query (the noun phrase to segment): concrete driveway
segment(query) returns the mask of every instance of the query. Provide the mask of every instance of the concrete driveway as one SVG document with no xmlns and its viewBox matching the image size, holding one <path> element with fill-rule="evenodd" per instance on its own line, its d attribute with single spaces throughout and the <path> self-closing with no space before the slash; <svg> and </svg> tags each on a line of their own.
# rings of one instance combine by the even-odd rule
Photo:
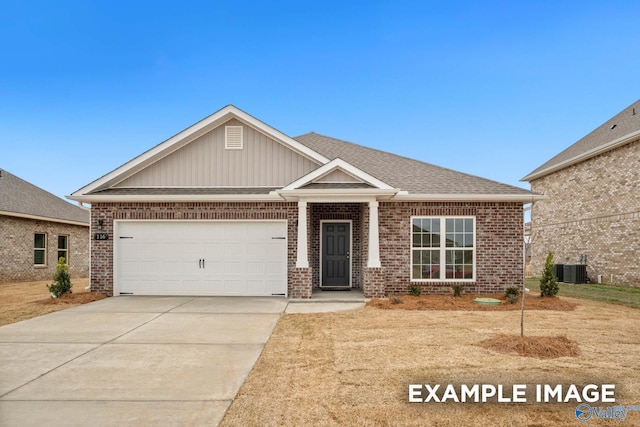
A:
<svg viewBox="0 0 640 427">
<path fill-rule="evenodd" d="M 198 297 L 133 297 L 120 296 L 61 311 L 0 328 L 0 425 L 5 426 L 167 425 L 186 426 L 213 426 L 219 423 L 238 390 L 254 365 L 287 303 L 286 298 Z"/>
</svg>

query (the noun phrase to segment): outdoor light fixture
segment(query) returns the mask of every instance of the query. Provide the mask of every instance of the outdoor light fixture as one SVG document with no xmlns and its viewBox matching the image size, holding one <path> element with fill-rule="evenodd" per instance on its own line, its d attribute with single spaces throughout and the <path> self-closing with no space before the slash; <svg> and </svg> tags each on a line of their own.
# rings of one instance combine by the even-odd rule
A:
<svg viewBox="0 0 640 427">
<path fill-rule="evenodd" d="M 103 225 L 104 223 L 103 219 L 98 219 L 98 226 L 101 231 L 103 229 Z"/>
</svg>

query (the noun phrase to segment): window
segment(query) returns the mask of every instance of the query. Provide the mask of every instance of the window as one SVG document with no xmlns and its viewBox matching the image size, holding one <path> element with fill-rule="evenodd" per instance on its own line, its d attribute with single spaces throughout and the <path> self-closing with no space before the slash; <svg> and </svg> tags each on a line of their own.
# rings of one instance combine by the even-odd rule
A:
<svg viewBox="0 0 640 427">
<path fill-rule="evenodd" d="M 475 279 L 475 218 L 471 217 L 412 217 L 412 261 L 411 280 L 417 281 L 440 280 L 458 281 Z"/>
<path fill-rule="evenodd" d="M 46 265 L 46 234 L 42 233 L 35 233 L 34 238 L 34 265 Z"/>
<path fill-rule="evenodd" d="M 58 254 L 57 259 L 59 260 L 63 256 L 65 260 L 65 264 L 69 265 L 68 251 L 69 253 L 68 246 L 68 236 L 64 235 L 60 235 L 59 237 L 58 235 Z"/>
</svg>

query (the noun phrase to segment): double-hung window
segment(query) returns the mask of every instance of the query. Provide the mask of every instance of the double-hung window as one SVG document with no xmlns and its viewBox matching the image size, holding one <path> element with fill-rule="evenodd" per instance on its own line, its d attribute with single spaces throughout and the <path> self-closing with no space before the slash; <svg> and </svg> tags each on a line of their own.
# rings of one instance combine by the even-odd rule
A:
<svg viewBox="0 0 640 427">
<path fill-rule="evenodd" d="M 62 256 L 65 260 L 65 264 L 69 265 L 69 256 L 68 258 L 69 248 L 68 244 L 69 242 L 69 237 L 65 235 L 59 235 L 58 238 L 58 261 Z"/>
<path fill-rule="evenodd" d="M 46 234 L 42 233 L 34 233 L 34 265 L 38 266 L 42 266 L 46 265 L 47 258 L 46 255 Z"/>
<path fill-rule="evenodd" d="M 453 281 L 475 280 L 475 217 L 412 217 L 411 281 L 440 281 L 444 280 Z"/>
</svg>

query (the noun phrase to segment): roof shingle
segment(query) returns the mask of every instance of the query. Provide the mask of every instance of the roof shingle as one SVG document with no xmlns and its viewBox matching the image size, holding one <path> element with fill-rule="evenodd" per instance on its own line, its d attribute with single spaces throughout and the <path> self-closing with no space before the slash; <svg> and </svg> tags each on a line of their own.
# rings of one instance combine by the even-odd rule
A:
<svg viewBox="0 0 640 427">
<path fill-rule="evenodd" d="M 5 170 L 1 170 L 0 185 L 0 211 L 47 218 L 54 220 L 59 220 L 77 222 L 89 224 L 90 215 L 89 211 L 73 205 L 38 187 L 10 173 Z"/>
<path fill-rule="evenodd" d="M 553 172 L 569 166 L 579 161 L 585 160 L 591 157 L 590 153 L 596 152 L 599 148 L 604 147 L 611 142 L 624 137 L 640 130 L 640 100 L 638 100 L 599 127 L 558 154 L 543 164 L 523 178 L 522 181 L 528 181 L 539 178 Z"/>
<path fill-rule="evenodd" d="M 413 194 L 464 194 L 487 195 L 528 195 L 533 194 L 528 190 L 445 168 L 337 139 L 311 132 L 294 138 L 294 139 L 330 159 L 340 158 L 349 163 L 392 186 L 409 192 Z"/>
</svg>

